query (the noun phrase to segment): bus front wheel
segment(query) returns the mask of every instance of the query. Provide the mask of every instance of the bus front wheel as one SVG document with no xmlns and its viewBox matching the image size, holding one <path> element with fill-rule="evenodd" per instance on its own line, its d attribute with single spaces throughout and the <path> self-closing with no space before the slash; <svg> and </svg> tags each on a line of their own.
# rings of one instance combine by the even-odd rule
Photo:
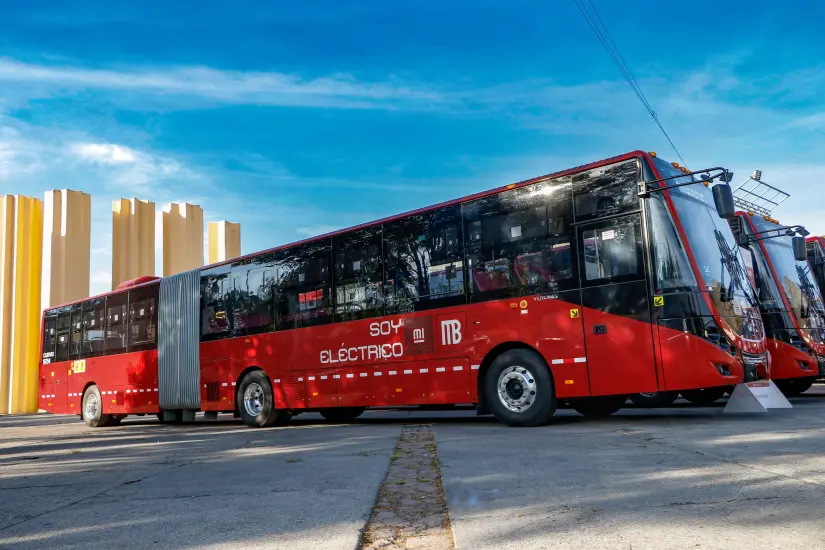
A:
<svg viewBox="0 0 825 550">
<path fill-rule="evenodd" d="M 537 426 L 547 423 L 556 410 L 556 400 L 553 380 L 546 362 L 534 351 L 523 349 L 514 349 L 502 353 L 493 360 L 484 378 L 484 386 L 485 398 L 490 409 L 498 420 L 510 426 Z"/>
<path fill-rule="evenodd" d="M 274 396 L 271 383 L 263 371 L 252 371 L 245 375 L 238 386 L 237 400 L 240 416 L 249 427 L 267 427 L 286 424 L 290 418 L 289 412 L 275 409 Z"/>
<path fill-rule="evenodd" d="M 82 412 L 81 416 L 86 425 L 93 428 L 102 427 L 109 425 L 112 419 L 111 415 L 103 414 L 102 409 L 102 400 L 100 391 L 96 385 L 92 385 L 86 389 L 83 396 L 82 403 Z"/>
</svg>

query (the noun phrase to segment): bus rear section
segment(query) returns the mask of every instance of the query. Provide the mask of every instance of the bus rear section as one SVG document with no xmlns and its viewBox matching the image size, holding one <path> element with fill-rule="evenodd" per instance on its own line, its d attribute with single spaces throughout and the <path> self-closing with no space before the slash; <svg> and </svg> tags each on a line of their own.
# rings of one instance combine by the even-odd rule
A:
<svg viewBox="0 0 825 550">
<path fill-rule="evenodd" d="M 792 243 L 793 237 L 787 234 L 790 228 L 783 226 L 773 219 L 763 215 L 738 211 L 733 227 L 741 235 L 753 259 L 761 314 L 766 330 L 772 360 L 770 377 L 787 396 L 794 396 L 806 391 L 825 370 L 825 314 L 820 293 L 808 261 L 795 259 Z"/>
<path fill-rule="evenodd" d="M 697 252 L 696 245 L 721 236 L 725 243 L 732 239 L 729 227 L 719 219 L 705 193 L 711 190 L 681 169 L 677 173 L 687 186 L 701 188 L 691 204 L 681 210 L 650 155 L 638 151 L 613 158 L 163 279 L 158 284 L 156 372 L 161 410 L 168 420 L 190 416 L 196 411 L 237 413 L 250 427 L 286 424 L 294 414 L 315 410 L 331 421 L 351 420 L 368 408 L 437 407 L 468 403 L 510 425 L 537 425 L 548 421 L 562 399 L 584 415 L 601 416 L 617 411 L 630 393 L 666 391 L 699 392 L 728 387 L 746 380 L 750 362 L 765 356 L 760 320 L 751 316 L 739 258 L 719 246 Z M 717 269 L 705 279 L 696 258 Z M 730 305 L 728 297 L 744 300 L 748 307 Z M 729 294 L 715 301 L 723 286 Z"/>
<path fill-rule="evenodd" d="M 157 306 L 159 283 L 155 282 L 130 288 L 127 283 L 121 291 L 44 311 L 40 374 L 40 408 L 52 413 L 81 415 L 88 424 L 94 427 L 118 424 L 128 414 L 159 414 L 159 389 L 157 375 Z"/>
</svg>

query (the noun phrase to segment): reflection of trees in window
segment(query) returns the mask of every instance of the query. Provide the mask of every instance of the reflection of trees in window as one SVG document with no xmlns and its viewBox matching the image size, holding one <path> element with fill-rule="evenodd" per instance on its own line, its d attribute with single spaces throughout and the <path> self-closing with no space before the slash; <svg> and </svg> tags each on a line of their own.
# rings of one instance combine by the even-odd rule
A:
<svg viewBox="0 0 825 550">
<path fill-rule="evenodd" d="M 386 313 L 399 313 L 464 303 L 464 270 L 462 249 L 460 207 L 456 205 L 402 218 L 384 225 L 386 306 Z"/>
<path fill-rule="evenodd" d="M 75 359 L 80 357 L 82 338 L 83 325 L 82 310 L 82 304 L 75 304 L 71 306 L 71 321 L 70 344 L 70 358 Z"/>
<path fill-rule="evenodd" d="M 129 291 L 129 351 L 134 351 L 140 349 L 152 349 L 156 346 L 157 330 L 157 301 L 159 289 L 159 283 L 135 288 Z"/>
<path fill-rule="evenodd" d="M 275 256 L 275 262 L 277 266 L 277 305 L 276 309 L 277 325 L 279 330 L 330 323 L 332 316 L 330 289 L 330 258 L 331 248 L 329 239 L 324 239 L 277 252 Z"/>
<path fill-rule="evenodd" d="M 121 293 L 110 295 L 106 301 L 106 349 L 107 353 L 118 353 L 126 351 L 127 339 L 127 301 L 128 295 L 125 291 Z"/>
<path fill-rule="evenodd" d="M 465 204 L 463 209 L 465 226 L 465 246 L 470 277 L 469 281 L 470 291 L 474 300 L 491 299 L 507 296 L 517 296 L 547 291 L 554 291 L 575 287 L 570 241 L 572 213 L 569 177 L 549 182 L 544 182 L 485 197 Z"/>
<path fill-rule="evenodd" d="M 611 279 L 636 275 L 640 272 L 639 268 L 638 257 L 642 245 L 638 225 L 638 217 L 631 220 L 618 220 L 608 225 L 594 229 L 584 230 L 582 234 L 583 242 L 586 280 Z"/>
<path fill-rule="evenodd" d="M 687 260 L 687 254 L 677 234 L 661 194 L 651 196 L 648 202 L 650 215 L 655 267 L 656 286 L 657 290 L 697 289 L 697 283 Z"/>
<path fill-rule="evenodd" d="M 576 221 L 607 216 L 638 209 L 639 205 L 638 189 L 639 177 L 639 166 L 636 158 L 616 164 L 592 169 L 572 176 Z"/>
<path fill-rule="evenodd" d="M 230 330 L 229 319 L 226 300 L 230 292 L 232 281 L 224 267 L 222 272 L 212 272 L 203 276 L 201 280 L 202 311 L 201 318 L 201 336 L 210 339 L 227 335 Z"/>
<path fill-rule="evenodd" d="M 383 314 L 383 299 L 381 295 L 383 279 L 381 244 L 382 235 L 380 227 L 373 227 L 333 237 L 333 247 L 335 258 L 335 319 L 341 321 L 375 316 Z"/>
</svg>

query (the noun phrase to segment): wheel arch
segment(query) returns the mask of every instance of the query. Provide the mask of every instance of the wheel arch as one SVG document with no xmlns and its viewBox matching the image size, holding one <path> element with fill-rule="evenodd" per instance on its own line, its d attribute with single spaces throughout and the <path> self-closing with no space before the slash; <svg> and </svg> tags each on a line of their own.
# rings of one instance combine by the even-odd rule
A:
<svg viewBox="0 0 825 550">
<path fill-rule="evenodd" d="M 502 354 L 508 351 L 516 349 L 522 349 L 534 352 L 545 364 L 553 382 L 554 392 L 555 390 L 555 380 L 552 369 L 547 361 L 541 353 L 534 347 L 519 341 L 510 341 L 500 343 L 489 350 L 480 364 L 477 379 L 477 392 L 478 400 L 477 409 L 479 414 L 491 414 L 484 391 L 484 381 L 486 374 L 494 360 Z"/>
<path fill-rule="evenodd" d="M 247 367 L 240 373 L 236 379 L 235 384 L 235 399 L 234 401 L 235 405 L 234 409 L 235 413 L 239 413 L 239 402 L 238 393 L 240 389 L 241 382 L 246 375 L 252 372 L 257 371 L 262 371 L 267 377 L 271 384 L 272 380 L 271 379 L 263 368 L 257 365 L 252 365 Z"/>
</svg>

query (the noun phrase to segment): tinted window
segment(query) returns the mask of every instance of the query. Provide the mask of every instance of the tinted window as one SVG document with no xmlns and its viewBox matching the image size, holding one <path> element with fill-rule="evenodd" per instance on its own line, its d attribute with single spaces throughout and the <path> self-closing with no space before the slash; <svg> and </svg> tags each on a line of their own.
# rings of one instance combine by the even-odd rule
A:
<svg viewBox="0 0 825 550">
<path fill-rule="evenodd" d="M 83 317 L 82 304 L 76 304 L 71 307 L 71 323 L 69 351 L 70 357 L 72 359 L 80 358 L 83 330 Z"/>
<path fill-rule="evenodd" d="M 575 286 L 570 238 L 572 211 L 569 177 L 553 182 L 544 182 L 485 197 L 465 204 L 463 209 L 465 229 L 464 241 L 466 251 L 471 296 L 474 301 L 558 290 Z"/>
<path fill-rule="evenodd" d="M 651 232 L 653 236 L 651 240 L 654 254 L 654 271 L 657 290 L 694 289 L 698 288 L 695 277 L 689 264 L 686 252 L 678 235 L 661 193 L 652 195 L 647 202 L 649 207 Z"/>
<path fill-rule="evenodd" d="M 56 330 L 56 361 L 64 361 L 69 360 L 71 319 L 71 306 L 67 306 L 58 310 Z"/>
<path fill-rule="evenodd" d="M 576 221 L 598 218 L 639 209 L 638 185 L 639 181 L 639 169 L 637 160 L 633 159 L 620 163 L 592 169 L 572 176 Z"/>
<path fill-rule="evenodd" d="M 325 240 L 305 244 L 282 251 L 276 256 L 277 270 L 277 303 L 276 314 L 277 328 L 281 330 L 330 323 L 332 319 L 330 257 L 331 253 L 330 240 Z"/>
<path fill-rule="evenodd" d="M 114 354 L 126 351 L 128 326 L 127 323 L 127 299 L 128 295 L 124 292 L 119 294 L 111 295 L 106 298 L 106 341 L 105 345 L 107 354 Z"/>
<path fill-rule="evenodd" d="M 465 303 L 465 275 L 460 210 L 459 206 L 455 205 L 389 222 L 384 225 L 384 244 L 386 303 L 386 313 L 397 313 L 441 307 Z"/>
<path fill-rule="evenodd" d="M 593 228 L 582 228 L 582 244 L 585 280 L 589 282 L 595 281 L 599 284 L 624 280 L 633 280 L 642 277 L 642 241 L 638 215 L 633 217 L 616 219 Z"/>
<path fill-rule="evenodd" d="M 105 299 L 99 298 L 85 302 L 83 310 L 83 331 L 81 353 L 81 357 L 92 357 L 104 354 L 104 329 Z"/>
<path fill-rule="evenodd" d="M 44 321 L 44 325 L 42 355 L 41 359 L 45 362 L 49 363 L 54 362 L 55 358 L 56 335 L 57 319 L 56 312 L 47 312 Z"/>
<path fill-rule="evenodd" d="M 229 309 L 232 313 L 232 333 L 236 335 L 255 334 L 274 330 L 275 276 L 276 272 L 274 265 L 261 265 L 267 257 L 258 257 L 243 265 L 232 266 L 232 286 Z"/>
<path fill-rule="evenodd" d="M 219 270 L 203 275 L 201 279 L 201 302 L 202 306 L 201 321 L 201 340 L 208 340 L 228 336 L 231 330 L 227 303 L 233 289 L 233 281 L 228 267 L 222 266 Z"/>
<path fill-rule="evenodd" d="M 382 237 L 380 228 L 373 227 L 348 233 L 333 238 L 333 246 L 335 261 L 335 321 L 343 321 L 376 316 L 383 314 L 383 299 L 382 295 L 383 273 L 381 249 Z"/>
<path fill-rule="evenodd" d="M 157 326 L 157 300 L 159 288 L 158 283 L 149 286 L 135 288 L 129 291 L 129 351 L 154 348 L 156 344 Z"/>
</svg>

